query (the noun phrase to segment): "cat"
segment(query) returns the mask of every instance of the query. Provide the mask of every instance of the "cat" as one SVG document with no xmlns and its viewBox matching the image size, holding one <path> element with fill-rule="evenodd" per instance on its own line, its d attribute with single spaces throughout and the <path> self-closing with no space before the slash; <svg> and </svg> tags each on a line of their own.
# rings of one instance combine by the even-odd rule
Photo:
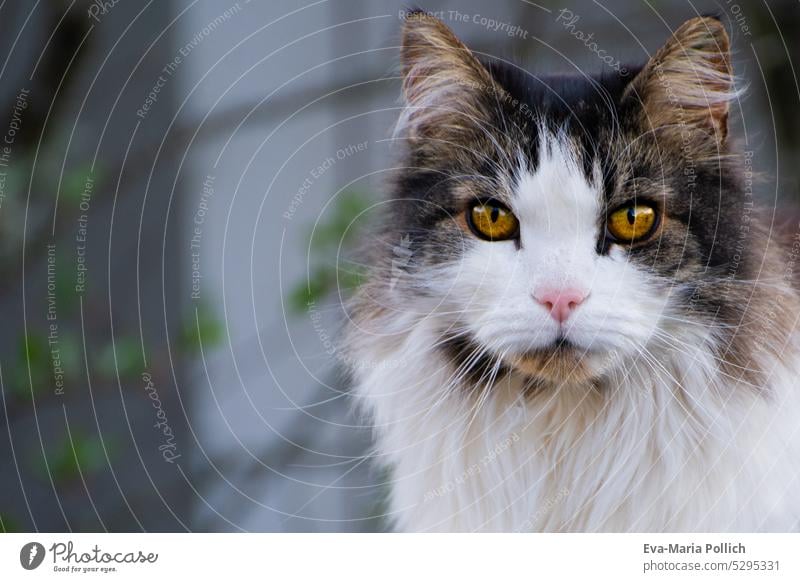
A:
<svg viewBox="0 0 800 582">
<path fill-rule="evenodd" d="M 742 155 L 728 132 L 730 104 L 739 100 L 725 27 L 716 17 L 696 17 L 684 23 L 644 65 L 596 75 L 570 74 L 536 76 L 500 58 L 476 56 L 436 17 L 416 10 L 403 23 L 401 56 L 403 107 L 396 134 L 406 158 L 392 185 L 386 216 L 369 243 L 373 250 L 368 276 L 349 305 L 345 339 L 352 367 L 353 393 L 375 428 L 374 460 L 390 473 L 389 518 L 398 531 L 679 532 L 712 531 L 792 531 L 800 518 L 800 355 L 795 325 L 800 306 L 792 272 L 799 247 L 782 247 L 758 216 L 751 179 L 752 155 Z"/>
</svg>

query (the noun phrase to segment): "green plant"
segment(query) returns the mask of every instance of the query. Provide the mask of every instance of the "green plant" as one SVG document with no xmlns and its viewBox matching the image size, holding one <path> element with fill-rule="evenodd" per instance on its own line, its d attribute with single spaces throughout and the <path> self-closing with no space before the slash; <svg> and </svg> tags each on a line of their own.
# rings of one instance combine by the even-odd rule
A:
<svg viewBox="0 0 800 582">
<path fill-rule="evenodd" d="M 308 236 L 311 263 L 308 278 L 294 285 L 287 295 L 287 304 L 292 313 L 304 313 L 309 305 L 319 302 L 339 288 L 349 290 L 357 288 L 363 281 L 363 270 L 356 265 L 344 263 L 343 257 L 352 251 L 354 241 L 360 231 L 358 217 L 363 214 L 369 205 L 369 198 L 362 193 L 355 191 L 345 191 L 337 198 L 333 205 L 329 216 L 319 222 L 316 227 Z"/>
<path fill-rule="evenodd" d="M 21 398 L 28 400 L 51 386 L 50 369 L 50 354 L 46 336 L 39 333 L 32 332 L 27 334 L 23 333 L 18 341 L 17 357 L 14 366 L 10 372 L 10 384 L 12 393 Z"/>
<path fill-rule="evenodd" d="M 22 531 L 20 525 L 14 520 L 6 514 L 0 512 L 0 533 L 14 533 Z"/>
<path fill-rule="evenodd" d="M 117 374 L 122 378 L 134 377 L 141 371 L 143 362 L 141 344 L 137 339 L 131 336 L 121 336 L 116 338 L 114 342 L 109 342 L 100 349 L 94 363 L 94 367 L 99 373 L 108 378 L 112 378 Z"/>
<path fill-rule="evenodd" d="M 195 306 L 195 311 L 185 317 L 180 336 L 180 347 L 187 354 L 199 354 L 201 349 L 206 350 L 221 343 L 225 337 L 225 330 L 222 323 L 208 304 L 201 302 Z"/>
<path fill-rule="evenodd" d="M 95 436 L 87 436 L 78 432 L 73 432 L 70 439 L 70 434 L 65 434 L 62 439 L 62 444 L 45 452 L 44 456 L 33 452 L 32 456 L 41 460 L 37 471 L 44 477 L 49 472 L 55 482 L 63 484 L 71 482 L 82 474 L 86 475 L 95 472 L 106 464 L 106 450 L 110 455 L 114 448 L 113 443 L 107 437 L 102 440 Z"/>
</svg>

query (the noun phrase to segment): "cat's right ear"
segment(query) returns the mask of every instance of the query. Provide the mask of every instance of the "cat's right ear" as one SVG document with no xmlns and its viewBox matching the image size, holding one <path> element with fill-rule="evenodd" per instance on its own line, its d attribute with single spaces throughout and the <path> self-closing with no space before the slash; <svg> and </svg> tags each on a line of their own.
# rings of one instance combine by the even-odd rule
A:
<svg viewBox="0 0 800 582">
<path fill-rule="evenodd" d="M 697 17 L 686 22 L 676 30 L 667 42 L 650 60 L 628 89 L 628 93 L 643 104 L 643 125 L 659 135 L 672 137 L 679 142 L 688 142 L 697 151 L 708 150 L 716 153 L 724 144 L 727 139 L 729 103 L 737 97 L 730 55 L 730 40 L 721 21 L 713 17 Z"/>
<path fill-rule="evenodd" d="M 444 23 L 431 15 L 421 11 L 407 12 L 402 34 L 402 44 L 401 55 L 405 108 L 398 125 L 398 132 L 412 140 L 422 139 L 443 141 L 463 139 L 488 119 L 484 98 L 487 92 L 497 90 L 494 80 L 488 71 L 475 56 Z"/>
</svg>

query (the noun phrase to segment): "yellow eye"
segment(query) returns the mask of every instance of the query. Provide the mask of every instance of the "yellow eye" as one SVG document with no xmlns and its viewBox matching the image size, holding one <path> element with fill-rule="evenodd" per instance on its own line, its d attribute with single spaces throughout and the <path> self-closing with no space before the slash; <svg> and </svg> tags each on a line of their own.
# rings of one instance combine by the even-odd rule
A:
<svg viewBox="0 0 800 582">
<path fill-rule="evenodd" d="M 519 224 L 517 218 L 505 206 L 494 200 L 486 200 L 474 204 L 467 210 L 467 222 L 474 234 L 480 238 L 492 241 L 500 241 L 515 238 L 518 234 Z"/>
<path fill-rule="evenodd" d="M 657 217 L 656 210 L 651 206 L 643 204 L 630 204 L 611 213 L 608 222 L 608 230 L 613 237 L 619 241 L 628 243 L 637 241 L 649 235 L 653 230 L 656 225 Z"/>
</svg>

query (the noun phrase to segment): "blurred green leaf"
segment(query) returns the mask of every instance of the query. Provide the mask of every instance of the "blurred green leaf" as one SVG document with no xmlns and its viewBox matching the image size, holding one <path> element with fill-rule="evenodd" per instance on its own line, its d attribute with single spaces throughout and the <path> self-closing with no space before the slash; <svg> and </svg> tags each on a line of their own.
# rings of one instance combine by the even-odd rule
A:
<svg viewBox="0 0 800 582">
<path fill-rule="evenodd" d="M 127 378 L 139 375 L 143 365 L 143 360 L 141 344 L 136 338 L 127 336 L 115 337 L 114 343 L 110 342 L 100 349 L 97 357 L 94 361 L 94 368 L 103 375 L 109 378 L 114 378 L 118 374 L 120 378 Z"/>
<path fill-rule="evenodd" d="M 335 205 L 335 215 L 339 221 L 349 223 L 362 213 L 366 211 L 370 204 L 370 197 L 362 192 L 354 190 L 349 190 L 342 193 Z"/>
<path fill-rule="evenodd" d="M 10 374 L 11 391 L 21 398 L 31 399 L 31 386 L 35 395 L 50 387 L 51 372 L 48 341 L 45 336 L 36 332 L 30 332 L 26 334 L 22 334 L 19 340 L 18 355 L 15 365 Z"/>
<path fill-rule="evenodd" d="M 360 221 L 356 220 L 370 205 L 369 196 L 357 191 L 345 191 L 337 198 L 329 212 L 309 235 L 312 264 L 308 280 L 300 281 L 288 291 L 286 302 L 292 313 L 299 314 L 305 312 L 310 304 L 320 302 L 339 288 L 346 290 L 354 289 L 362 283 L 363 273 L 358 266 L 349 264 L 345 269 L 341 264 L 352 240 L 359 231 Z"/>
<path fill-rule="evenodd" d="M 68 434 L 64 435 L 61 445 L 46 452 L 46 460 L 39 455 L 40 463 L 38 471 L 42 477 L 46 477 L 48 467 L 55 482 L 60 483 L 66 483 L 77 478 L 82 472 L 84 476 L 90 475 L 103 467 L 106 461 L 102 442 L 99 438 L 92 436 L 87 436 L 73 431 L 71 444 Z M 105 438 L 105 445 L 111 457 L 114 448 L 112 442 Z"/>
<path fill-rule="evenodd" d="M 80 338 L 68 330 L 59 331 L 58 342 L 50 345 L 46 336 L 37 332 L 28 333 L 27 337 L 23 334 L 19 339 L 18 357 L 13 368 L 9 371 L 9 383 L 12 393 L 25 400 L 31 400 L 31 385 L 34 396 L 45 393 L 55 387 L 54 364 L 53 358 L 57 357 L 65 380 L 78 378 L 83 365 L 82 360 L 82 347 Z M 52 350 L 57 349 L 57 355 Z"/>
<path fill-rule="evenodd" d="M 319 302 L 327 295 L 331 288 L 330 275 L 323 269 L 316 269 L 311 275 L 309 280 L 298 283 L 294 287 L 289 293 L 288 298 L 288 307 L 294 314 L 302 313 L 308 309 L 309 305 Z"/>
<path fill-rule="evenodd" d="M 48 346 L 46 337 L 38 332 L 31 332 L 22 335 L 20 342 L 20 355 L 23 363 L 30 364 L 31 368 L 40 368 L 48 363 Z"/>
<path fill-rule="evenodd" d="M 191 313 L 184 321 L 181 333 L 180 342 L 183 350 L 189 353 L 199 353 L 201 347 L 206 350 L 221 343 L 225 337 L 224 327 L 212 308 L 205 303 L 199 303 L 196 307 L 196 312 Z"/>
<path fill-rule="evenodd" d="M 0 513 L 0 532 L 5 533 L 12 533 L 21 532 L 21 529 L 18 523 L 6 514 L 4 513 Z"/>
<path fill-rule="evenodd" d="M 62 181 L 61 194 L 65 202 L 72 204 L 77 206 L 80 201 L 83 194 L 87 189 L 87 179 L 92 178 L 92 187 L 90 191 L 90 196 L 94 197 L 98 190 L 94 187 L 101 179 L 101 173 L 96 166 L 92 172 L 92 167 L 90 162 L 86 162 L 66 172 Z"/>
<path fill-rule="evenodd" d="M 366 274 L 365 269 L 354 265 L 349 265 L 347 269 L 340 267 L 338 271 L 338 281 L 342 289 L 350 290 L 358 288 L 364 281 Z"/>
<path fill-rule="evenodd" d="M 356 191 L 346 191 L 337 198 L 329 215 L 317 225 L 311 237 L 310 245 L 312 252 L 326 252 L 335 257 L 340 245 L 344 246 L 358 231 L 358 222 L 353 221 L 369 207 L 369 199 L 363 194 Z"/>
</svg>

